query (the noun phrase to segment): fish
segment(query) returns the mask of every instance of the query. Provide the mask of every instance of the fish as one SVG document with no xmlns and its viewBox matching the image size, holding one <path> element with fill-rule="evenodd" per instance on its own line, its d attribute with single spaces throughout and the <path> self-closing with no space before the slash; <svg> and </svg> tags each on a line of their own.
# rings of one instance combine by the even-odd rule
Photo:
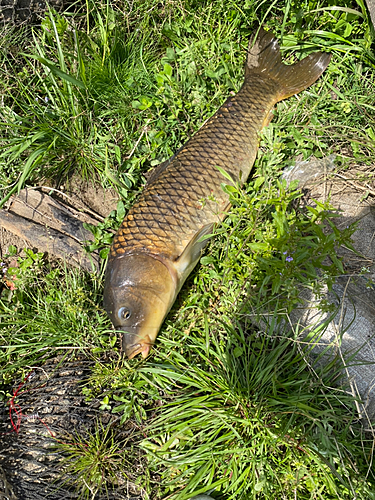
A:
<svg viewBox="0 0 375 500">
<path fill-rule="evenodd" d="M 315 82 L 328 66 L 331 57 L 329 53 L 319 52 L 313 53 L 292 65 L 287 65 L 282 62 L 278 41 L 272 33 L 259 27 L 250 39 L 246 58 L 244 83 L 237 94 L 229 97 L 213 116 L 202 126 L 174 156 L 154 169 L 138 200 L 128 212 L 114 237 L 110 250 L 106 269 L 103 297 L 105 309 L 116 330 L 120 331 L 122 336 L 122 350 L 129 359 L 141 353 L 143 358 L 147 357 L 160 329 L 184 282 L 199 261 L 215 225 L 224 219 L 230 206 L 229 195 L 222 189 L 223 171 L 233 179 L 233 185 L 244 183 L 249 176 L 257 154 L 260 131 L 271 122 L 273 108 L 276 103 L 302 91 Z"/>
</svg>

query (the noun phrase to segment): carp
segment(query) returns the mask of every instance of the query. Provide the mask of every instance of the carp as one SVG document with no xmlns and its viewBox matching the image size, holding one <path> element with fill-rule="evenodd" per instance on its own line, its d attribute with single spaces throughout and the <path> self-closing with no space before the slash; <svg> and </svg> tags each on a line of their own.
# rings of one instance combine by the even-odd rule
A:
<svg viewBox="0 0 375 500">
<path fill-rule="evenodd" d="M 322 52 L 313 53 L 293 65 L 286 65 L 282 62 L 278 42 L 272 33 L 260 28 L 258 33 L 250 39 L 245 69 L 244 83 L 236 95 L 228 98 L 220 108 L 172 158 L 156 167 L 152 173 L 139 199 L 125 217 L 112 243 L 106 270 L 104 293 L 104 306 L 115 328 L 122 331 L 122 347 L 128 357 L 132 358 L 140 352 L 144 358 L 148 355 L 164 320 L 175 300 L 184 282 L 198 262 L 208 239 L 203 237 L 212 234 L 214 224 L 222 221 L 229 207 L 229 197 L 220 186 L 224 178 L 219 169 L 224 170 L 233 180 L 233 184 L 246 181 L 250 173 L 257 154 L 260 131 L 270 122 L 274 105 L 278 102 L 302 91 L 316 81 L 329 64 L 330 55 Z"/>
</svg>

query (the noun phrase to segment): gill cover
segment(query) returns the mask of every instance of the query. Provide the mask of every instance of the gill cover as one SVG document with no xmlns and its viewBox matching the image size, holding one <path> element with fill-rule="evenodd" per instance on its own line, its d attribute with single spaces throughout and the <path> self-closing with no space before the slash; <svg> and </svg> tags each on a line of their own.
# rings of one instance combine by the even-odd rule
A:
<svg viewBox="0 0 375 500">
<path fill-rule="evenodd" d="M 104 293 L 104 307 L 116 329 L 123 331 L 122 342 L 122 347 L 127 356 L 131 358 L 140 353 L 146 358 L 155 339 L 163 321 L 174 301 L 177 291 L 176 281 L 166 266 L 158 259 L 149 254 L 141 253 L 126 254 L 110 259 L 107 266 Z"/>
</svg>

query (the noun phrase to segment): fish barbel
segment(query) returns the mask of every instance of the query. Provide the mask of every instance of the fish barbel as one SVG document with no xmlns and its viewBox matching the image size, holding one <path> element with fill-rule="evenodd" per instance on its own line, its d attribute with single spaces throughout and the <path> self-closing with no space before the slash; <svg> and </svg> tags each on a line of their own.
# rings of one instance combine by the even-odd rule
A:
<svg viewBox="0 0 375 500">
<path fill-rule="evenodd" d="M 123 331 L 122 347 L 129 359 L 141 352 L 143 357 L 147 356 L 162 324 L 184 282 L 199 260 L 203 249 L 207 242 L 202 236 L 211 234 L 214 224 L 222 220 L 229 206 L 229 196 L 221 188 L 223 177 L 218 168 L 225 170 L 232 178 L 234 184 L 239 181 L 244 182 L 248 177 L 256 157 L 260 130 L 270 122 L 272 109 L 276 103 L 305 89 L 318 79 L 329 64 L 330 55 L 322 52 L 313 53 L 293 65 L 282 64 L 278 42 L 271 32 L 267 32 L 260 28 L 257 36 L 251 38 L 245 68 L 245 78 L 242 88 L 234 97 L 230 97 L 219 109 L 179 151 L 174 157 L 154 169 L 137 203 L 130 209 L 113 240 L 106 270 L 104 294 L 104 306 L 115 328 Z"/>
</svg>

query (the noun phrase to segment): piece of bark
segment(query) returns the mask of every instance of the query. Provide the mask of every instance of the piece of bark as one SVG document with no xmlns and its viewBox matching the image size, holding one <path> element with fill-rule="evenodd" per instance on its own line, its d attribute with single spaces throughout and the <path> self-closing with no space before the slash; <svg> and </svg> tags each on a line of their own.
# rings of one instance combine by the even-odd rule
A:
<svg viewBox="0 0 375 500">
<path fill-rule="evenodd" d="M 8 210 L 13 213 L 22 217 L 28 219 L 41 225 L 45 225 L 58 231 L 80 242 L 87 240 L 94 240 L 93 234 L 82 226 L 84 222 L 96 225 L 97 221 L 87 214 L 78 211 L 61 203 L 53 198 L 37 190 L 31 189 L 23 189 L 18 196 L 12 198 Z"/>
<path fill-rule="evenodd" d="M 56 185 L 52 187 L 58 188 L 56 192 L 54 192 L 54 196 L 64 203 L 68 200 L 70 205 L 79 210 L 84 209 L 94 212 L 103 218 L 107 217 L 111 211 L 116 210 L 118 202 L 120 198 L 118 193 L 114 189 L 108 188 L 104 188 L 97 183 L 80 178 L 76 173 L 62 185 Z"/>
<path fill-rule="evenodd" d="M 14 234 L 30 242 L 32 246 L 37 248 L 39 251 L 46 252 L 56 257 L 64 260 L 72 264 L 83 268 L 90 272 L 99 269 L 99 256 L 86 254 L 81 244 L 74 239 L 62 233 L 51 227 L 43 226 L 35 222 L 26 219 L 20 216 L 4 210 L 0 210 L 0 226 Z"/>
</svg>

